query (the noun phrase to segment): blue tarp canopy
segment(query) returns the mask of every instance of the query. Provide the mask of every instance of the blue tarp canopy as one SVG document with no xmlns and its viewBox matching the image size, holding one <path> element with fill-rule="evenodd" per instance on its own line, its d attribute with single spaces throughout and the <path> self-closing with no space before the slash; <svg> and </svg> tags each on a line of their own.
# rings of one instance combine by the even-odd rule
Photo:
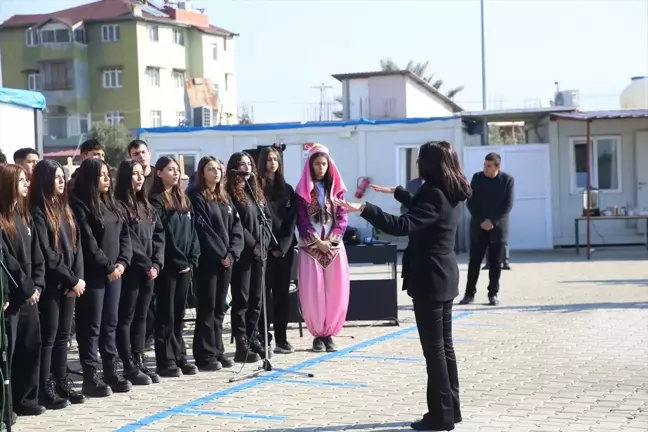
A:
<svg viewBox="0 0 648 432">
<path fill-rule="evenodd" d="M 46 107 L 46 102 L 45 98 L 41 93 L 33 91 L 4 88 L 0 87 L 0 103 L 12 104 L 15 105 L 35 109 L 44 110 Z"/>
</svg>

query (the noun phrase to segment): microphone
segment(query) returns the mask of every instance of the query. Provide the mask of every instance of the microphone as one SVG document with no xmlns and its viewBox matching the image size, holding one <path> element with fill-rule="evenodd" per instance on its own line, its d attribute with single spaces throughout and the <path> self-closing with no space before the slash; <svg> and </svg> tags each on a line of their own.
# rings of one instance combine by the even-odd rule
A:
<svg viewBox="0 0 648 432">
<path fill-rule="evenodd" d="M 364 244 L 367 245 L 387 245 L 391 243 L 389 241 L 376 239 L 371 236 L 369 236 L 364 238 Z"/>
<path fill-rule="evenodd" d="M 230 169 L 230 174 L 234 175 L 245 176 L 249 176 L 247 175 L 253 176 L 254 174 L 253 172 L 249 172 L 241 170 L 232 169 L 231 171 Z"/>
<path fill-rule="evenodd" d="M 371 179 L 368 177 L 360 177 L 358 180 L 357 184 L 357 188 L 355 193 L 355 197 L 358 199 L 362 198 L 371 182 Z"/>
</svg>

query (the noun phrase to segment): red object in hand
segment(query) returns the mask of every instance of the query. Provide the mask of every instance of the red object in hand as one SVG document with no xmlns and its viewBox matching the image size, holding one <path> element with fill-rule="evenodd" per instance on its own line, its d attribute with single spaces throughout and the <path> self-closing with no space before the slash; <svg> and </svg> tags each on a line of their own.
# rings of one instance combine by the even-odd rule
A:
<svg viewBox="0 0 648 432">
<path fill-rule="evenodd" d="M 357 188 L 355 193 L 355 197 L 358 199 L 362 198 L 364 195 L 371 182 L 370 178 L 366 177 L 362 177 L 358 179 Z"/>
</svg>

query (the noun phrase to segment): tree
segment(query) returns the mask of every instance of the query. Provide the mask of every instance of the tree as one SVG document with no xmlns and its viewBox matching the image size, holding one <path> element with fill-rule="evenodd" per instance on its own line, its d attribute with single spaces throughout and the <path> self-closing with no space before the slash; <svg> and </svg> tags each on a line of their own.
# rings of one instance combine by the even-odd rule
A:
<svg viewBox="0 0 648 432">
<path fill-rule="evenodd" d="M 506 125 L 506 126 L 495 124 L 489 124 L 489 145 L 505 145 L 522 144 L 526 143 L 526 135 L 524 130 L 524 126 L 516 125 Z"/>
<path fill-rule="evenodd" d="M 391 58 L 387 58 L 380 61 L 381 70 L 386 71 L 394 71 L 407 70 L 415 74 L 429 84 L 435 89 L 440 91 L 440 90 L 444 83 L 442 79 L 435 79 L 435 73 L 427 74 L 427 69 L 429 65 L 429 61 L 419 62 L 409 61 L 404 69 L 400 68 Z M 453 99 L 459 93 L 464 90 L 464 86 L 458 86 L 445 92 L 445 94 L 449 99 Z"/>
<path fill-rule="evenodd" d="M 245 104 L 242 104 L 239 110 L 238 123 L 241 124 L 253 124 L 254 109 Z"/>
<path fill-rule="evenodd" d="M 125 125 L 120 123 L 113 125 L 106 122 L 95 122 L 89 133 L 89 138 L 94 138 L 105 146 L 105 161 L 112 167 L 117 167 L 119 163 L 128 158 L 127 148 L 128 144 L 133 138 Z"/>
</svg>

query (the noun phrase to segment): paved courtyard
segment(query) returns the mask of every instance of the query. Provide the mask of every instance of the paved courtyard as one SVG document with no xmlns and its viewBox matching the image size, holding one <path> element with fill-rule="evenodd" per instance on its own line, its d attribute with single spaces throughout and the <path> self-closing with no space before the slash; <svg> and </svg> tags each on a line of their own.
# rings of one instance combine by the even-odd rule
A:
<svg viewBox="0 0 648 432">
<path fill-rule="evenodd" d="M 648 430 L 648 254 L 643 249 L 597 251 L 589 262 L 570 251 L 512 255 L 512 271 L 503 271 L 500 307 L 485 307 L 487 271 L 481 274 L 477 305 L 455 308 L 454 332 L 460 372 L 463 422 L 454 430 L 487 432 L 522 431 L 612 431 L 639 432 Z M 170 431 L 390 431 L 408 430 L 410 421 L 425 412 L 425 368 L 408 297 L 400 295 L 400 327 L 371 323 L 350 323 L 337 339 L 339 352 L 327 354 L 309 353 L 310 337 L 300 338 L 295 327 L 288 334 L 298 351 L 294 355 L 272 357 L 274 366 L 315 374 L 313 379 L 276 371 L 261 378 L 227 383 L 239 368 L 177 379 L 167 379 L 157 385 L 136 388 L 130 393 L 90 400 L 85 404 L 31 418 L 20 418 L 13 431 Z M 370 277 L 377 269 L 354 269 L 355 277 Z M 463 281 L 466 273 L 465 255 L 461 265 Z M 255 370 L 255 365 L 245 367 L 244 372 Z"/>
</svg>

